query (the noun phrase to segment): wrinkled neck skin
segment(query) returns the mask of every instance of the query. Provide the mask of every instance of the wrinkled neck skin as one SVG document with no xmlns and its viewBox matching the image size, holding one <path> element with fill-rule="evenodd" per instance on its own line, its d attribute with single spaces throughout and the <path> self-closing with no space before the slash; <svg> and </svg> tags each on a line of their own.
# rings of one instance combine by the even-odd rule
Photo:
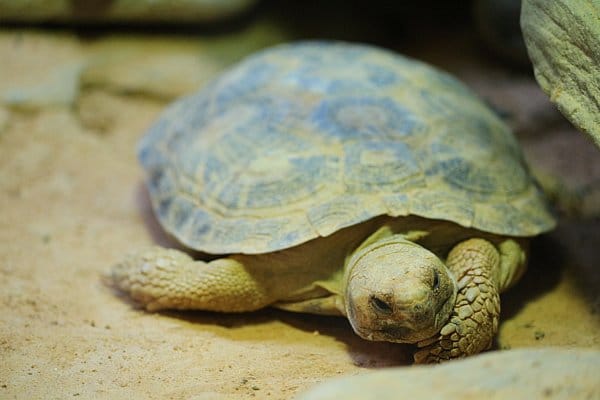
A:
<svg viewBox="0 0 600 400">
<path fill-rule="evenodd" d="M 355 251 L 346 263 L 343 281 L 345 311 L 354 330 L 358 335 L 367 340 L 406 343 L 414 343 L 429 338 L 438 333 L 450 317 L 456 299 L 457 287 L 455 279 L 446 266 L 436 255 L 423 247 L 407 239 L 404 235 L 390 234 L 380 238 L 369 239 Z"/>
</svg>

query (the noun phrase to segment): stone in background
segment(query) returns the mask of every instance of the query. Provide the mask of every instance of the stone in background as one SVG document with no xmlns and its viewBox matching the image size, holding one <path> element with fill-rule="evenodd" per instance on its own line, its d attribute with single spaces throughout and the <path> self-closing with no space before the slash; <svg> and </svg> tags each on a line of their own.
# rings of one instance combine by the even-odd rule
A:
<svg viewBox="0 0 600 400">
<path fill-rule="evenodd" d="M 63 34 L 47 35 L 35 32 L 21 32 L 17 34 L 10 34 L 0 33 L 0 102 L 6 106 L 30 109 L 40 107 L 54 105 L 68 105 L 73 104 L 77 97 L 79 90 L 79 78 L 87 62 L 85 54 L 75 36 L 67 33 Z"/>
<path fill-rule="evenodd" d="M 15 22 L 69 22 L 73 23 L 92 22 L 146 23 L 151 22 L 169 23 L 176 22 L 212 22 L 234 16 L 245 11 L 257 2 L 256 0 L 0 0 L 0 20 Z"/>
</svg>

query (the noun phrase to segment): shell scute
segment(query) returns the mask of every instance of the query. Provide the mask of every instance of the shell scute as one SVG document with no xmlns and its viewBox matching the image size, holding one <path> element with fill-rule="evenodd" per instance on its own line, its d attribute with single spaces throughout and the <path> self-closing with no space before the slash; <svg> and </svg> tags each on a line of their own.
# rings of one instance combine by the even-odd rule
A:
<svg viewBox="0 0 600 400">
<path fill-rule="evenodd" d="M 413 113 L 399 105 L 390 98 L 360 96 L 362 97 L 337 97 L 323 100 L 317 107 L 313 116 L 313 120 L 319 131 L 344 140 L 371 138 L 391 138 L 409 135 L 414 131 L 419 122 Z"/>
</svg>

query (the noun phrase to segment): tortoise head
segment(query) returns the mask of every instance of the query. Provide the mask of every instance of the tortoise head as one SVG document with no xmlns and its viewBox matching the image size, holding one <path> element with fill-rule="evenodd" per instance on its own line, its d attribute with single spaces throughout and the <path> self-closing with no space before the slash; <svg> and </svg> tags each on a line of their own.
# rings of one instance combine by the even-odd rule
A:
<svg viewBox="0 0 600 400">
<path fill-rule="evenodd" d="M 363 338 L 368 340 L 413 343 L 429 338 L 438 333 L 450 317 L 456 298 L 456 283 L 453 276 L 442 261 L 433 253 L 413 242 L 409 241 L 398 234 L 376 242 L 356 252 L 350 259 L 346 270 L 344 295 L 346 312 L 354 331 Z"/>
</svg>

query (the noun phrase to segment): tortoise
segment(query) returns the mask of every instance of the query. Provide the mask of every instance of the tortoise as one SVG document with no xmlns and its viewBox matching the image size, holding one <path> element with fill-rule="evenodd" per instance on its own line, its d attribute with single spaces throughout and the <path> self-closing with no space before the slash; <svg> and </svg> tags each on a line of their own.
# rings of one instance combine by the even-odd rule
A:
<svg viewBox="0 0 600 400">
<path fill-rule="evenodd" d="M 509 128 L 458 80 L 425 64 L 375 46 L 333 41 L 301 41 L 276 46 L 247 57 L 199 91 L 170 105 L 139 143 L 139 158 L 147 174 L 147 185 L 155 213 L 164 229 L 187 247 L 220 258 L 195 260 L 185 251 L 155 247 L 132 253 L 111 270 L 114 283 L 149 310 L 194 309 L 222 312 L 245 312 L 271 306 L 291 311 L 346 316 L 356 334 L 368 340 L 416 344 L 415 362 L 435 362 L 481 352 L 490 346 L 498 326 L 499 293 L 515 283 L 526 268 L 527 238 L 551 229 L 555 222 Z"/>
</svg>

